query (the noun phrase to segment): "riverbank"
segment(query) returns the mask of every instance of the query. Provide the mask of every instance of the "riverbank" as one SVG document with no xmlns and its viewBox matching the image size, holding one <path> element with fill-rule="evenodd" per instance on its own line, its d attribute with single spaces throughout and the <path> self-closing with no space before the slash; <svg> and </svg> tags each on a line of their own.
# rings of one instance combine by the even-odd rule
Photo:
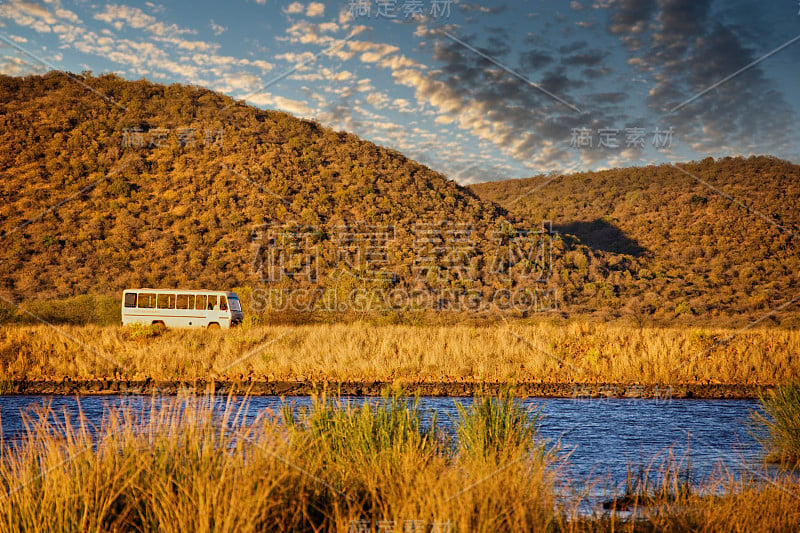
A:
<svg viewBox="0 0 800 533">
<path fill-rule="evenodd" d="M 343 396 L 378 396 L 394 391 L 433 397 L 468 397 L 484 394 L 497 394 L 510 388 L 513 395 L 520 398 L 549 398 L 608 399 L 612 398 L 669 400 L 674 399 L 756 399 L 772 387 L 766 386 L 723 384 L 656 385 L 635 385 L 596 383 L 511 383 L 441 382 L 391 383 L 374 381 L 370 382 L 306 382 L 235 380 L 158 381 L 154 380 L 133 381 L 125 380 L 102 379 L 96 380 L 31 381 L 29 380 L 0 381 L 0 394 L 51 395 L 175 395 L 186 392 L 200 394 L 267 396 L 305 396 L 327 392 Z"/>
<path fill-rule="evenodd" d="M 341 387 L 343 394 L 376 394 L 389 384 L 429 394 L 462 395 L 478 386 L 499 387 L 514 383 L 528 396 L 655 396 L 672 387 L 672 397 L 753 397 L 762 389 L 794 381 L 800 373 L 800 331 L 753 327 L 747 330 L 672 328 L 637 328 L 581 322 L 560 323 L 518 321 L 481 327 L 344 324 L 294 326 L 270 325 L 221 330 L 164 330 L 151 327 L 91 326 L 0 326 L 0 391 L 42 393 L 48 386 L 54 393 L 98 392 L 140 388 L 140 383 L 172 383 L 161 388 L 176 389 L 183 383 L 221 384 L 222 391 L 254 389 L 254 394 L 306 394 L 327 384 L 330 391 Z"/>
</svg>

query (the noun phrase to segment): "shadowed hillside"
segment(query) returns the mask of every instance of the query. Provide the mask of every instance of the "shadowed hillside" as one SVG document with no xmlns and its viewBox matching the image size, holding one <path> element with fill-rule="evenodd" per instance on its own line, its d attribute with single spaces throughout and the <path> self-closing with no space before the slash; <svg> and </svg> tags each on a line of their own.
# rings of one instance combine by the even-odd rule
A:
<svg viewBox="0 0 800 533">
<path fill-rule="evenodd" d="M 593 250 L 613 252 L 629 257 L 629 265 L 623 272 L 605 277 L 610 288 L 602 303 L 642 320 L 674 316 L 715 319 L 759 318 L 800 295 L 800 243 L 795 235 L 800 234 L 800 167 L 783 160 L 763 157 L 708 159 L 692 164 L 665 165 L 582 173 L 557 177 L 542 187 L 543 177 L 477 184 L 470 187 L 482 198 L 506 207 L 511 214 L 531 220 L 552 219 L 554 228 L 574 235 Z M 782 310 L 764 319 L 766 324 L 777 322 L 787 314 Z M 784 311 L 797 313 L 797 305 L 790 305 Z"/>
</svg>

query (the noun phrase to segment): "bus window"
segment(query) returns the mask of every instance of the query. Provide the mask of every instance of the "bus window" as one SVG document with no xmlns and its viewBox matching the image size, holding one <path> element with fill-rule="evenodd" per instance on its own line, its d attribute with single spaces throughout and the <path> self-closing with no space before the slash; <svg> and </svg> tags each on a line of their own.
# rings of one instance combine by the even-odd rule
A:
<svg viewBox="0 0 800 533">
<path fill-rule="evenodd" d="M 156 295 L 152 293 L 140 293 L 138 296 L 138 308 L 155 308 L 156 300 Z"/>
<path fill-rule="evenodd" d="M 175 309 L 175 294 L 158 294 L 157 299 L 157 307 L 160 309 Z"/>
<path fill-rule="evenodd" d="M 195 309 L 198 310 L 205 310 L 206 308 L 206 296 L 204 295 L 196 295 L 195 305 Z"/>
<path fill-rule="evenodd" d="M 207 309 L 213 309 L 217 304 L 217 296 L 208 296 L 208 304 Z"/>
<path fill-rule="evenodd" d="M 136 306 L 136 298 L 137 294 L 135 293 L 126 293 L 124 297 L 124 307 L 129 308 L 135 308 Z"/>
<path fill-rule="evenodd" d="M 220 301 L 220 310 L 222 311 L 226 311 L 228 310 L 227 301 L 225 296 L 220 296 L 219 303 Z"/>
<path fill-rule="evenodd" d="M 194 295 L 182 294 L 178 294 L 176 301 L 176 309 L 194 309 Z"/>
</svg>

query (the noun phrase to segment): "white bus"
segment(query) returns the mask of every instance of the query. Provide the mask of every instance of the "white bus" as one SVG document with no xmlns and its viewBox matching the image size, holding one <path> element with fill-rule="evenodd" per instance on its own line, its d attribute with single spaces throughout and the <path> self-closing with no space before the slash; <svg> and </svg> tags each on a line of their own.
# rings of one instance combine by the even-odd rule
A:
<svg viewBox="0 0 800 533">
<path fill-rule="evenodd" d="M 232 292 L 220 291 L 156 289 L 143 288 L 139 289 L 128 289 L 123 292 L 122 309 L 122 325 L 138 323 L 147 324 L 161 324 L 167 327 L 180 328 L 228 328 L 241 323 L 243 316 L 241 305 L 237 295 Z"/>
</svg>

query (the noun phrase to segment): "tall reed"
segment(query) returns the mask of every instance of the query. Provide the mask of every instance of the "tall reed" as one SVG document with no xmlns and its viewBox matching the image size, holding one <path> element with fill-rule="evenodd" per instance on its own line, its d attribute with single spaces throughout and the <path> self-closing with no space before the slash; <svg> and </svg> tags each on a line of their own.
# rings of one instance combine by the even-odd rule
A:
<svg viewBox="0 0 800 533">
<path fill-rule="evenodd" d="M 760 400 L 762 412 L 756 412 L 754 416 L 755 422 L 763 427 L 767 431 L 765 436 L 756 435 L 769 452 L 768 460 L 784 464 L 790 467 L 800 468 L 800 381 L 776 387 L 768 393 L 761 395 Z"/>
<path fill-rule="evenodd" d="M 424 424 L 417 403 L 395 396 L 359 405 L 320 396 L 312 407 L 283 422 L 281 416 L 265 411 L 256 415 L 231 402 L 188 397 L 172 400 L 155 400 L 145 409 L 135 405 L 109 409 L 99 427 L 93 427 L 83 415 L 73 417 L 44 408 L 37 417 L 26 417 L 26 429 L 19 439 L 3 440 L 0 461 L 0 483 L 7 494 L 0 499 L 0 531 L 350 531 L 357 523 L 373 530 L 390 523 L 401 531 L 407 523 L 460 531 L 540 530 L 555 522 L 555 505 L 545 457 L 533 454 L 514 455 L 508 462 L 479 462 L 443 437 L 434 422 Z M 486 416 L 478 411 L 469 416 Z"/>
</svg>

